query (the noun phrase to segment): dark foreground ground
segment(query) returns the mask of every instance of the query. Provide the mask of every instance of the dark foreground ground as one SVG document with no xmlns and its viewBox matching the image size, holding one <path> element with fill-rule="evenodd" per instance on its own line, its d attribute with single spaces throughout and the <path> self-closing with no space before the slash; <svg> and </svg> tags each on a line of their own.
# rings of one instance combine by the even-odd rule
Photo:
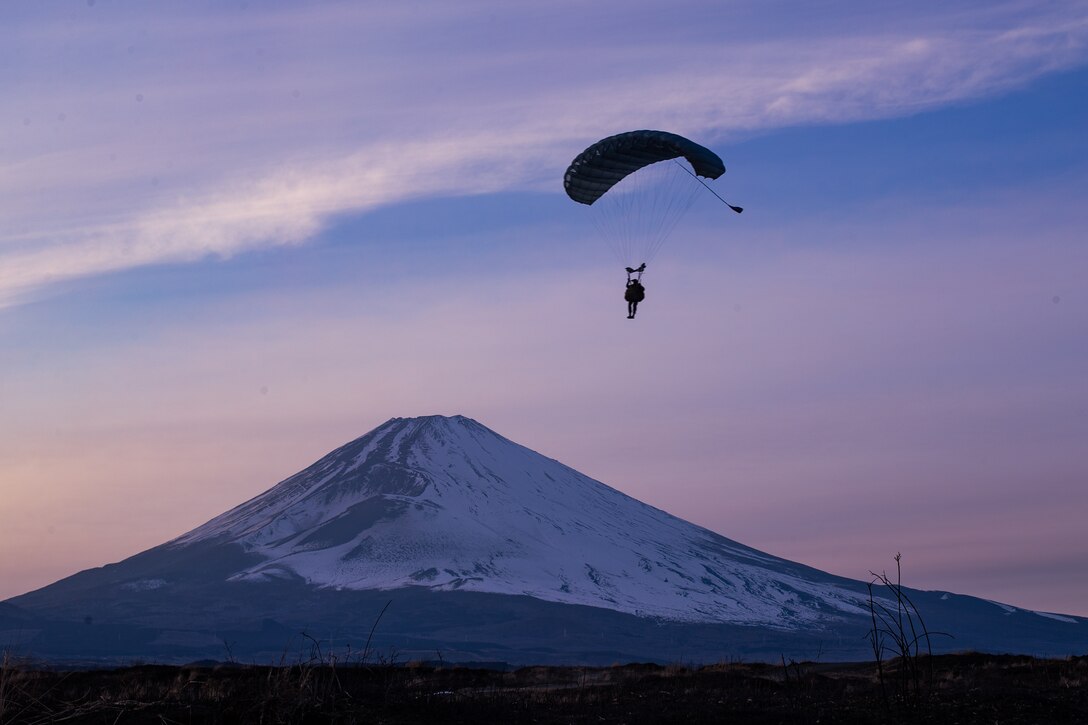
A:
<svg viewBox="0 0 1088 725">
<path fill-rule="evenodd" d="M 784 663 L 779 665 L 730 663 L 699 667 L 628 665 L 605 668 L 535 667 L 512 670 L 468 668 L 434 663 L 353 667 L 307 664 L 279 667 L 235 666 L 137 666 L 114 670 L 50 671 L 7 662 L 0 671 L 0 723 L 406 723 L 410 722 L 599 723 L 676 722 L 805 723 L 1088 723 L 1088 657 L 1044 661 L 1028 657 L 961 654 L 921 658 L 915 671 L 885 662 L 882 677 L 875 664 Z"/>
</svg>

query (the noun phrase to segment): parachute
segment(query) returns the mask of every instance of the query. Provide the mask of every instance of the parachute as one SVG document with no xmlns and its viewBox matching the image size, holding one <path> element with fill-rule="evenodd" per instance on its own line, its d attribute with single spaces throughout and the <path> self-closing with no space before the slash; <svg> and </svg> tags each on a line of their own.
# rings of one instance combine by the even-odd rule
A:
<svg viewBox="0 0 1088 725">
<path fill-rule="evenodd" d="M 575 158 L 564 175 L 564 187 L 571 200 L 593 207 L 593 216 L 600 232 L 620 262 L 625 265 L 651 261 L 697 196 L 703 183 L 698 177 L 716 179 L 726 171 L 722 160 L 710 150 L 684 137 L 664 131 L 638 130 L 611 136 L 593 144 Z"/>
</svg>

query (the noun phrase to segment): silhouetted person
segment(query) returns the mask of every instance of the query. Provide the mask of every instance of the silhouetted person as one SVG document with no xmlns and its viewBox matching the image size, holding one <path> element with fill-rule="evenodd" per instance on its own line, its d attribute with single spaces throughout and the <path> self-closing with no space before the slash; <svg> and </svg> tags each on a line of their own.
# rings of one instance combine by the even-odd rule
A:
<svg viewBox="0 0 1088 725">
<path fill-rule="evenodd" d="M 628 304 L 628 319 L 633 319 L 636 313 L 638 304 L 645 298 L 645 289 L 638 279 L 628 279 L 624 296 Z"/>
</svg>

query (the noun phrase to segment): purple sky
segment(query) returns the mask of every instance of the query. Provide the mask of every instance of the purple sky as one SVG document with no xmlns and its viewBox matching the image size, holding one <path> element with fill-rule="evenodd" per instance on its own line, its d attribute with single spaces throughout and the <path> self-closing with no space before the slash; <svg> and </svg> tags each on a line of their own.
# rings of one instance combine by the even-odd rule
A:
<svg viewBox="0 0 1088 725">
<path fill-rule="evenodd" d="M 1088 253 L 1083 189 L 1088 188 L 1088 3 L 889 4 L 752 2 L 586 3 L 406 2 L 379 11 L 358 3 L 96 3 L 5 3 L 0 21 L 0 381 L 0 599 L 135 553 L 197 526 L 393 416 L 460 413 L 653 505 L 755 547 L 855 579 L 903 554 L 907 584 L 987 597 L 1034 609 L 1088 615 L 1088 485 Z M 622 273 L 584 213 L 562 193 L 561 174 L 573 156 L 599 137 L 638 127 L 682 132 L 719 152 L 730 171 L 714 187 L 748 211 L 738 218 L 707 195 L 691 210 L 647 274 L 648 298 L 634 323 L 623 318 Z"/>
</svg>

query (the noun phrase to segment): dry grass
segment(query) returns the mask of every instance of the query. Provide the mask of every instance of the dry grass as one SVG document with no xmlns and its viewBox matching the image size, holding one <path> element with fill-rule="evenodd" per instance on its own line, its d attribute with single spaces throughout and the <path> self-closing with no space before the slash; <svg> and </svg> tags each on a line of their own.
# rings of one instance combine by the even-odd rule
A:
<svg viewBox="0 0 1088 725">
<path fill-rule="evenodd" d="M 969 654 L 932 657 L 933 685 L 911 709 L 886 709 L 882 700 L 876 663 L 843 664 L 811 663 L 770 664 L 727 662 L 701 667 L 630 665 L 595 668 L 571 667 L 533 667 L 503 671 L 421 663 L 350 666 L 323 661 L 276 667 L 239 666 L 197 667 L 140 666 L 108 671 L 52 672 L 5 659 L 0 670 L 0 723 L 223 723 L 246 722 L 293 723 L 334 722 L 562 722 L 566 723 L 735 721 L 749 723 L 886 723 L 890 722 L 1029 723 L 1088 723 L 1088 657 L 1054 660 Z M 901 664 L 892 659 L 884 663 L 885 675 Z"/>
</svg>

